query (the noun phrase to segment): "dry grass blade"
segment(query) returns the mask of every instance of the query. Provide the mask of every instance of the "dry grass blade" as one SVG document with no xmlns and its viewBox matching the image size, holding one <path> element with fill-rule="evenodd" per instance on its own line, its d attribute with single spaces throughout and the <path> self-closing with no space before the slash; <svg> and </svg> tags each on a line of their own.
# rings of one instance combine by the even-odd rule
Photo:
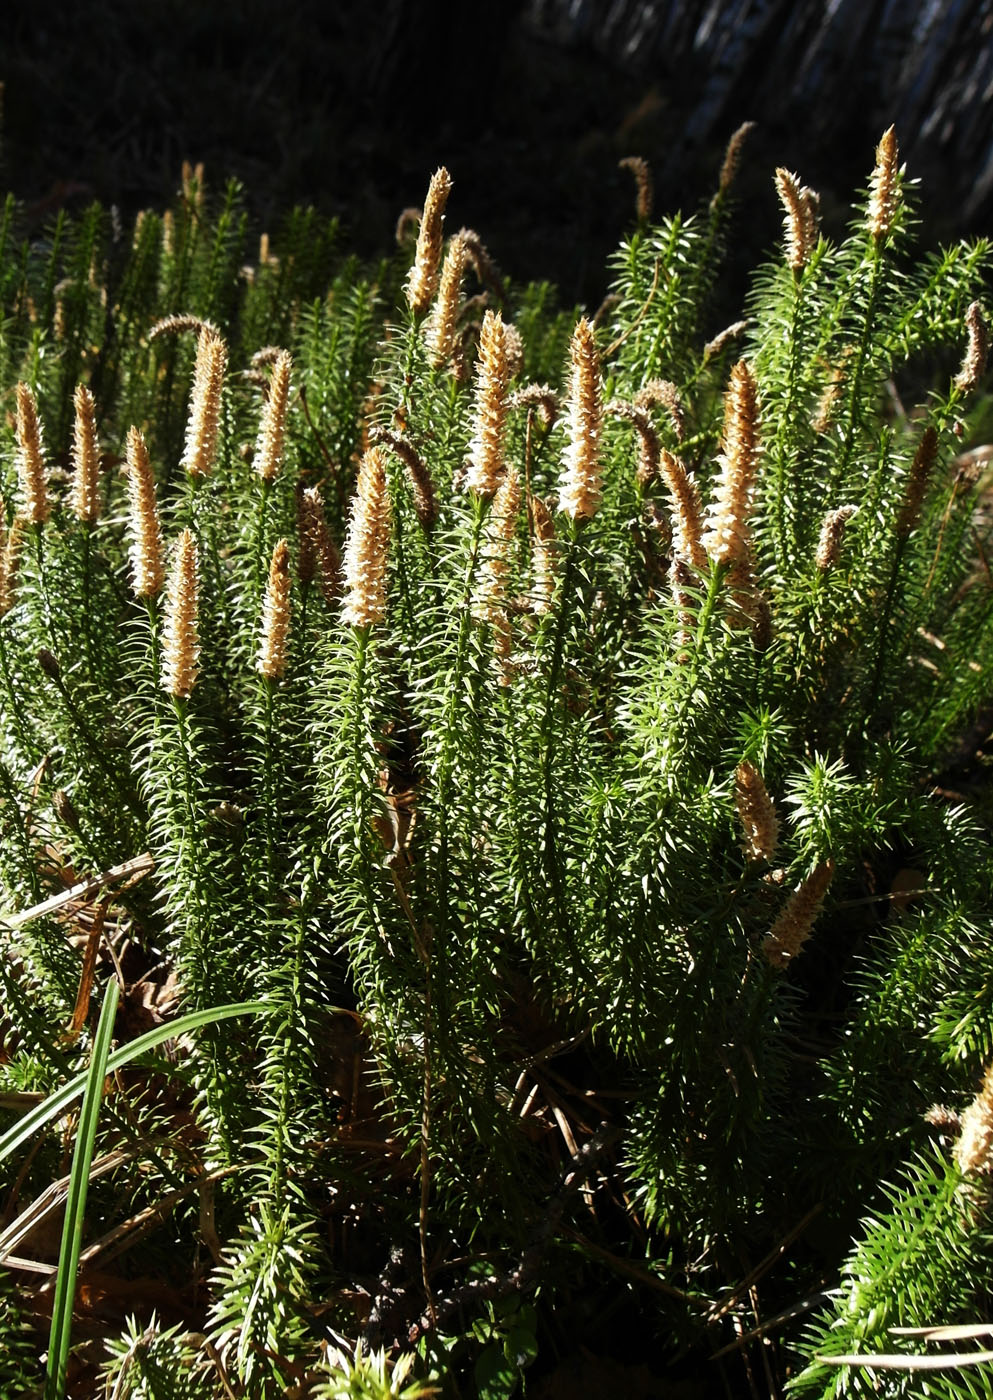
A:
<svg viewBox="0 0 993 1400">
<path fill-rule="evenodd" d="M 141 878 L 155 868 L 154 859 L 148 851 L 53 896 L 27 910 L 3 916 L 3 921 L 10 929 L 17 929 L 34 920 L 56 912 L 66 905 L 78 900 L 85 900 L 102 889 L 121 880 Z"/>
<path fill-rule="evenodd" d="M 852 1354 L 835 1356 L 820 1356 L 816 1358 L 819 1363 L 836 1366 L 858 1366 L 874 1370 L 935 1371 L 993 1363 L 993 1351 L 936 1355 L 881 1354 L 873 1355 Z"/>
</svg>

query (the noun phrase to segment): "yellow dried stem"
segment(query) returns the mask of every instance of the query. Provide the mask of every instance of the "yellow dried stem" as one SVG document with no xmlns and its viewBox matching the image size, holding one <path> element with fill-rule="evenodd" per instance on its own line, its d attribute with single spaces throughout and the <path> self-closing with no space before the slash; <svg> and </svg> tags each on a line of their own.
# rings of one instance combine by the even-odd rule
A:
<svg viewBox="0 0 993 1400">
<path fill-rule="evenodd" d="M 418 520 L 425 531 L 430 531 L 436 522 L 438 513 L 437 497 L 433 480 L 425 463 L 411 441 L 404 436 L 384 428 L 374 428 L 370 435 L 372 441 L 388 446 L 403 463 L 406 471 Z"/>
<path fill-rule="evenodd" d="M 182 532 L 177 542 L 167 583 L 162 638 L 161 686 L 166 693 L 177 699 L 188 699 L 197 680 L 199 655 L 198 630 L 199 559 L 197 541 L 188 526 Z"/>
<path fill-rule="evenodd" d="M 750 761 L 744 760 L 736 770 L 735 787 L 735 801 L 744 836 L 744 849 L 749 861 L 771 861 L 778 842 L 778 823 L 774 805 L 759 771 Z"/>
<path fill-rule="evenodd" d="M 478 621 L 500 624 L 506 621 L 507 583 L 511 546 L 515 535 L 521 499 L 520 479 L 516 470 L 511 466 L 507 471 L 494 497 L 485 524 L 479 567 L 471 603 L 471 616 Z"/>
<path fill-rule="evenodd" d="M 344 550 L 344 598 L 342 617 L 346 623 L 356 627 L 372 626 L 382 621 L 386 612 L 386 566 L 391 527 L 391 510 L 384 462 L 380 449 L 374 446 L 366 451 L 360 464 L 355 496 L 353 501 Z"/>
<path fill-rule="evenodd" d="M 728 390 L 726 394 L 720 478 L 707 514 L 703 546 L 711 560 L 718 564 L 727 565 L 749 557 L 747 522 L 752 482 L 758 457 L 758 405 L 756 383 L 745 360 L 739 360 L 732 370 Z"/>
<path fill-rule="evenodd" d="M 204 477 L 212 470 L 216 453 L 220 419 L 221 398 L 227 359 L 227 349 L 224 341 L 205 327 L 199 332 L 189 415 L 182 466 L 192 477 Z"/>
<path fill-rule="evenodd" d="M 653 201 L 653 184 L 651 170 L 647 160 L 638 156 L 631 156 L 620 159 L 619 168 L 629 170 L 634 177 L 636 189 L 636 217 L 639 223 L 646 223 L 650 220 Z"/>
<path fill-rule="evenodd" d="M 487 311 L 481 327 L 477 368 L 473 438 L 469 450 L 469 464 L 464 484 L 480 496 L 490 496 L 497 490 L 503 471 L 503 439 L 508 406 L 507 389 L 509 374 L 505 326 L 499 312 Z"/>
<path fill-rule="evenodd" d="M 254 459 L 254 470 L 263 481 L 272 481 L 277 474 L 284 454 L 287 416 L 292 368 L 292 357 L 288 351 L 280 350 L 274 361 L 260 424 Z"/>
<path fill-rule="evenodd" d="M 986 369 L 989 346 L 988 326 L 984 317 L 981 305 L 978 301 L 973 301 L 966 311 L 966 323 L 968 331 L 968 339 L 966 353 L 960 370 L 954 381 L 955 388 L 964 395 L 972 394 L 976 389 Z"/>
<path fill-rule="evenodd" d="M 966 1175 L 988 1174 L 993 1171 L 993 1063 L 987 1069 L 978 1094 L 962 1115 L 960 1132 L 954 1148 L 954 1157 L 959 1170 Z"/>
<path fill-rule="evenodd" d="M 903 504 L 896 523 L 896 534 L 901 537 L 909 535 L 918 522 L 922 504 L 937 457 L 938 449 L 938 435 L 933 425 L 928 424 L 925 428 L 908 473 Z"/>
<path fill-rule="evenodd" d="M 825 514 L 815 557 L 815 564 L 819 571 L 825 572 L 835 567 L 839 557 L 847 522 L 857 513 L 858 508 L 853 505 L 846 505 Z"/>
<path fill-rule="evenodd" d="M 133 592 L 137 598 L 155 597 L 161 590 L 164 582 L 163 549 L 154 477 L 145 441 L 140 431 L 133 425 L 129 430 L 126 443 L 126 464 L 129 500 L 129 519 L 132 541 L 130 551 Z"/>
<path fill-rule="evenodd" d="M 431 177 L 419 228 L 414 261 L 408 280 L 407 289 L 408 303 L 415 315 L 420 315 L 427 311 L 437 289 L 442 248 L 444 210 L 453 183 L 447 169 L 441 167 Z"/>
<path fill-rule="evenodd" d="M 785 968 L 808 940 L 834 873 L 834 860 L 828 859 L 817 865 L 811 874 L 794 891 L 762 943 L 762 953 L 771 966 L 778 969 Z"/>
<path fill-rule="evenodd" d="M 72 448 L 73 476 L 69 497 L 69 508 L 78 519 L 91 524 L 97 521 L 100 515 L 99 476 L 99 452 L 96 429 L 95 404 L 91 391 L 84 385 L 77 385 L 74 396 L 74 422 Z"/>
<path fill-rule="evenodd" d="M 600 366 L 593 328 L 584 316 L 576 326 L 570 343 L 570 377 L 565 409 L 567 440 L 559 486 L 559 510 L 574 521 L 587 520 L 595 514 L 601 500 L 601 475 L 600 444 L 602 424 Z"/>
<path fill-rule="evenodd" d="M 426 323 L 424 332 L 429 361 L 438 370 L 450 359 L 455 347 L 457 326 L 467 254 L 467 247 L 463 238 L 457 234 L 450 242 L 442 270 L 437 298 Z"/>
<path fill-rule="evenodd" d="M 717 199 L 727 195 L 739 169 L 742 151 L 746 139 L 757 123 L 747 120 L 734 131 L 727 145 L 719 177 Z"/>
<path fill-rule="evenodd" d="M 867 216 L 869 232 L 877 244 L 885 240 L 890 232 L 899 202 L 898 165 L 898 150 L 894 127 L 890 126 L 884 133 L 877 147 L 875 164 L 870 181 Z"/>
<path fill-rule="evenodd" d="M 650 379 L 636 393 L 633 401 L 636 407 L 649 409 L 662 407 L 668 414 L 676 440 L 681 443 L 685 433 L 685 411 L 681 396 L 676 386 L 669 381 L 660 379 Z"/>
<path fill-rule="evenodd" d="M 298 574 L 301 584 L 308 584 L 316 578 L 326 603 L 330 607 L 339 593 L 343 561 L 327 527 L 320 490 L 316 486 L 301 490 L 298 494 L 298 519 L 299 541 Z"/>
<path fill-rule="evenodd" d="M 817 197 L 810 189 L 802 185 L 796 175 L 784 168 L 777 168 L 775 175 L 776 185 L 784 211 L 784 225 L 787 261 L 795 274 L 799 275 L 805 267 L 816 244 L 818 234 Z"/>
<path fill-rule="evenodd" d="M 531 552 L 532 586 L 530 598 L 533 612 L 540 616 L 550 612 L 555 589 L 555 531 L 552 516 L 545 504 L 539 497 L 529 495 L 528 500 L 533 529 Z"/>
<path fill-rule="evenodd" d="M 290 556 L 288 540 L 279 539 L 273 550 L 262 609 L 262 635 L 256 666 L 261 675 L 269 681 L 281 680 L 286 670 L 290 621 Z"/>
<path fill-rule="evenodd" d="M 30 386 L 22 382 L 16 386 L 16 407 L 15 436 L 18 447 L 17 458 L 17 472 L 22 515 L 27 524 L 42 525 L 50 516 L 50 506 L 47 492 L 42 433 L 35 398 Z"/>
</svg>

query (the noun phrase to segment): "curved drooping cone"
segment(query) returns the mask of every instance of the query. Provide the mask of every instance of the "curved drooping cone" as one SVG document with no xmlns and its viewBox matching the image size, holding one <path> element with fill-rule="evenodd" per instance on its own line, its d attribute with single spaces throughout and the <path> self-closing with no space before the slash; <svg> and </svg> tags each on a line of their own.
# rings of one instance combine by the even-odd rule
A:
<svg viewBox="0 0 993 1400">
<path fill-rule="evenodd" d="M 30 387 L 21 381 L 16 388 L 16 406 L 15 435 L 18 448 L 16 461 L 21 508 L 19 512 L 26 524 L 41 525 L 50 517 L 50 506 L 47 491 L 42 433 L 35 397 Z"/>
<path fill-rule="evenodd" d="M 200 649 L 198 634 L 199 557 L 196 539 L 189 528 L 185 528 L 178 539 L 167 583 L 162 638 L 161 684 L 166 693 L 178 699 L 188 699 L 197 680 Z"/>
<path fill-rule="evenodd" d="M 385 467 L 380 448 L 370 447 L 361 461 L 344 550 L 344 598 L 342 616 L 346 623 L 359 628 L 377 624 L 384 619 L 386 611 L 386 577 L 387 555 L 391 529 L 391 510 Z"/>
<path fill-rule="evenodd" d="M 79 521 L 92 524 L 100 518 L 99 475 L 99 450 L 96 428 L 94 399 L 89 387 L 79 384 L 74 392 L 74 422 L 72 448 L 73 475 L 69 496 L 69 508 Z"/>
<path fill-rule="evenodd" d="M 427 311 L 437 290 L 443 240 L 443 220 L 446 203 L 452 187 L 451 178 L 446 168 L 440 167 L 431 178 L 420 222 L 414 261 L 407 283 L 407 301 L 416 316 Z"/>
<path fill-rule="evenodd" d="M 602 421 L 600 364 L 592 324 L 584 317 L 577 323 L 570 345 L 570 377 L 565 409 L 567 439 L 559 485 L 559 510 L 575 522 L 591 518 L 599 507 L 602 491 L 601 437 Z"/>
<path fill-rule="evenodd" d="M 284 675 L 287 662 L 291 612 L 290 607 L 291 580 L 289 571 L 290 557 L 288 541 L 284 538 L 279 540 L 273 550 L 262 609 L 262 634 L 256 668 L 262 676 L 271 681 L 276 681 Z"/>
<path fill-rule="evenodd" d="M 751 489 L 758 457 L 758 404 L 755 380 L 746 360 L 739 360 L 732 369 L 726 396 L 721 457 L 721 475 L 706 517 L 703 547 L 713 563 L 724 565 L 748 562 L 751 556 L 747 523 L 750 507 Z"/>
<path fill-rule="evenodd" d="M 129 504 L 130 555 L 133 592 L 138 599 L 154 597 L 161 591 L 164 581 L 163 548 L 154 477 L 143 435 L 132 425 L 127 436 L 126 457 Z"/>
</svg>

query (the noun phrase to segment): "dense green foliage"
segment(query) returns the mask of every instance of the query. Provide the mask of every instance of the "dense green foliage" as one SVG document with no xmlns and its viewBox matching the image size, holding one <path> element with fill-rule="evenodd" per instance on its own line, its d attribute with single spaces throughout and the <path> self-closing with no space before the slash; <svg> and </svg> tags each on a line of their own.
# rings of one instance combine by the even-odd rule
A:
<svg viewBox="0 0 993 1400">
<path fill-rule="evenodd" d="M 935 787 L 993 694 L 993 592 L 980 434 L 985 241 L 918 256 L 906 191 L 892 154 L 839 242 L 818 234 L 810 193 L 779 175 L 788 217 L 787 247 L 756 274 L 743 325 L 713 339 L 711 297 L 735 214 L 727 185 L 698 216 L 640 223 L 615 256 L 613 295 L 592 324 L 558 308 L 550 287 L 504 288 L 471 238 L 479 294 L 460 303 L 449 344 L 406 282 L 411 243 L 376 268 L 359 267 L 313 214 L 297 210 L 252 261 L 237 187 L 215 204 L 192 174 L 176 207 L 125 232 L 99 207 L 22 242 L 13 200 L 0 228 L 0 495 L 0 879 L 4 896 L 0 1108 L 12 1121 L 88 1064 L 105 982 L 119 978 L 118 1043 L 194 1011 L 204 1020 L 107 1080 L 86 1203 L 73 1392 L 130 1396 L 427 1395 L 430 1381 L 484 1396 L 512 1395 L 583 1277 L 594 1294 L 612 1271 L 639 1300 L 658 1369 L 767 1332 L 775 1347 L 738 1342 L 740 1358 L 802 1394 L 978 1394 L 976 1373 L 833 1368 L 820 1357 L 920 1348 L 887 1329 L 978 1320 L 988 1309 L 993 1252 L 983 1156 L 956 1124 L 993 1056 L 993 960 L 986 926 L 993 862 L 982 818 Z M 0 1245 L 0 1394 L 41 1394 L 59 1218 L 43 1193 L 69 1171 L 72 1119 L 9 1157 Z M 167 553 L 155 585 L 137 582 L 154 555 L 132 426 L 147 443 Z M 101 455 L 87 512 L 79 383 L 92 390 Z M 216 440 L 203 449 L 203 397 L 215 354 Z M 30 388 L 44 432 L 43 473 L 31 477 Z M 261 1001 L 253 1019 L 209 1021 L 211 1007 Z"/>
</svg>

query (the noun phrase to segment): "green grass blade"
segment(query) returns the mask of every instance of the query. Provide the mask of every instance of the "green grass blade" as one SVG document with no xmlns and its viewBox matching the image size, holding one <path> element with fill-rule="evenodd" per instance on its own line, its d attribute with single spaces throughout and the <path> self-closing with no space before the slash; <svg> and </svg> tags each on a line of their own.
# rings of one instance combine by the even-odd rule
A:
<svg viewBox="0 0 993 1400">
<path fill-rule="evenodd" d="M 111 1073 L 165 1041 L 207 1024 L 239 1016 L 259 1014 L 279 1009 L 272 1005 L 260 1002 L 245 1002 L 224 1005 L 194 1012 L 160 1026 L 113 1052 L 107 1059 L 104 1073 Z M 61 1116 L 72 1102 L 83 1094 L 89 1079 L 89 1070 L 79 1075 L 47 1098 L 0 1138 L 0 1162 L 13 1153 L 45 1124 Z"/>
<path fill-rule="evenodd" d="M 61 1400 L 65 1390 L 73 1305 L 89 1176 L 119 992 L 117 980 L 111 980 L 108 984 L 87 1071 L 68 1190 L 54 1300 L 46 1376 L 45 1400 Z"/>
</svg>

